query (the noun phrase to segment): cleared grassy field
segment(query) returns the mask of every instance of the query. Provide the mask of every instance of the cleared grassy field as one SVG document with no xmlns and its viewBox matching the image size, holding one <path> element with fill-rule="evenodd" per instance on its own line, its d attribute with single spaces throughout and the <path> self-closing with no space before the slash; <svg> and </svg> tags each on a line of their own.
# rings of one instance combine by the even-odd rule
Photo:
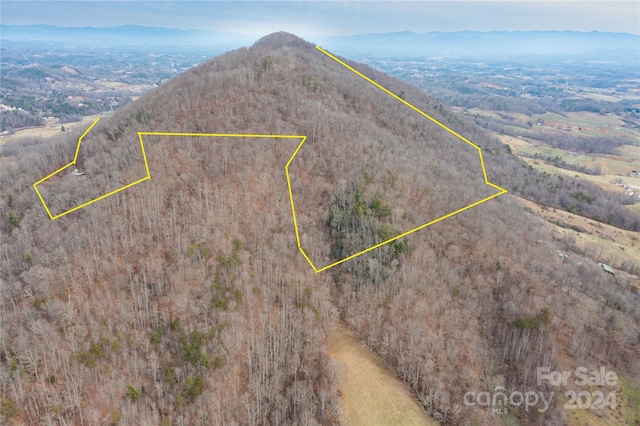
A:
<svg viewBox="0 0 640 426">
<path fill-rule="evenodd" d="M 635 146 L 629 145 L 624 145 L 619 147 L 615 150 L 622 156 L 627 157 L 631 159 L 635 159 L 636 161 L 640 161 L 640 146 L 636 145 Z"/>
<path fill-rule="evenodd" d="M 148 85 L 130 84 L 121 82 L 113 81 L 103 81 L 97 80 L 93 83 L 97 86 L 109 89 L 115 89 L 128 92 L 135 93 L 140 93 L 150 88 L 150 86 Z"/>
<path fill-rule="evenodd" d="M 574 92 L 567 90 L 573 97 L 577 98 L 599 100 L 613 102 L 618 102 L 624 98 L 617 95 L 612 94 L 608 94 L 585 90 L 584 89 L 579 92 L 575 91 Z"/>
<path fill-rule="evenodd" d="M 612 192 L 624 194 L 627 192 L 623 187 L 615 185 L 614 180 L 618 177 L 614 175 L 591 175 L 565 169 L 559 168 L 541 160 L 527 158 L 523 158 L 524 161 L 540 171 L 549 173 L 550 174 L 557 174 L 576 178 L 577 179 L 583 179 L 598 185 L 601 189 Z M 629 180 L 632 185 L 635 182 L 640 182 L 640 178 L 624 178 L 625 181 Z"/>
<path fill-rule="evenodd" d="M 531 144 L 525 140 L 510 136 L 504 135 L 494 132 L 493 131 L 493 135 L 497 138 L 503 143 L 509 145 L 514 151 L 521 148 L 525 148 L 530 146 Z"/>
<path fill-rule="evenodd" d="M 516 154 L 521 154 L 530 156 L 537 155 L 544 157 L 552 157 L 559 156 L 566 161 L 566 157 L 570 157 L 566 152 L 560 149 L 555 148 L 542 145 L 536 145 L 528 144 L 528 146 L 522 146 L 514 150 Z"/>
<path fill-rule="evenodd" d="M 96 118 L 109 115 L 112 113 L 103 113 L 84 117 L 80 120 L 82 121 L 62 124 L 57 124 L 54 126 L 45 126 L 21 130 L 16 131 L 14 134 L 0 140 L 0 144 L 2 144 L 14 140 L 27 137 L 31 137 L 46 138 L 61 134 L 61 129 L 63 125 L 67 131 L 78 127 L 88 127 Z"/>
<path fill-rule="evenodd" d="M 44 138 L 53 136 L 61 133 L 61 126 L 59 125 L 55 127 L 41 127 L 19 130 L 14 133 L 14 134 L 1 139 L 0 140 L 0 144 L 5 143 L 9 141 L 26 137 L 42 137 Z M 75 123 L 69 123 L 68 127 L 70 130 Z"/>
<path fill-rule="evenodd" d="M 584 154 L 570 154 L 563 150 L 543 145 L 535 145 L 525 140 L 498 134 L 495 134 L 502 142 L 510 146 L 513 152 L 536 169 L 552 174 L 560 174 L 590 181 L 596 184 L 605 190 L 613 192 L 626 193 L 623 187 L 615 185 L 615 181 L 621 181 L 626 184 L 640 187 L 640 177 L 630 176 L 620 176 L 620 174 L 629 175 L 634 171 L 640 170 L 640 146 L 625 145 L 618 148 L 618 155 L 598 154 L 594 155 Z M 590 168 L 594 168 L 598 166 L 603 170 L 604 174 L 600 175 L 591 175 L 557 167 L 552 164 L 541 159 L 529 158 L 537 154 L 544 158 L 557 156 L 568 163 Z"/>
<path fill-rule="evenodd" d="M 546 122 L 544 123 L 550 122 L 578 126 L 601 126 L 606 124 L 607 126 L 623 124 L 617 116 L 600 116 L 597 114 L 593 114 L 593 116 L 581 114 L 582 113 L 566 113 L 566 115 L 562 115 L 550 112 L 545 112 L 544 114 L 533 116 L 537 119 L 540 118 Z M 611 120 L 612 117 L 615 120 Z"/>
<path fill-rule="evenodd" d="M 471 115 L 476 115 L 498 119 L 501 119 L 501 116 L 496 113 L 489 111 L 484 110 L 477 108 L 472 108 L 467 111 Z"/>
<path fill-rule="evenodd" d="M 621 378 L 620 383 L 624 395 L 622 403 L 626 403 L 626 408 L 623 413 L 624 417 L 623 417 L 627 424 L 640 424 L 640 383 L 631 380 L 626 378 Z"/>
<path fill-rule="evenodd" d="M 560 114 L 548 112 L 541 114 L 533 114 L 529 116 L 521 113 L 514 113 L 501 112 L 500 114 L 509 116 L 521 122 L 537 123 L 539 119 L 543 121 L 543 125 L 524 126 L 514 125 L 507 126 L 525 136 L 536 140 L 536 134 L 544 133 L 558 135 L 568 135 L 601 137 L 606 136 L 627 139 L 631 143 L 637 143 L 640 136 L 640 131 L 626 127 L 620 116 L 616 114 L 602 114 L 583 111 Z M 486 111 L 475 108 L 469 110 L 469 114 L 502 120 L 500 115 L 493 111 Z"/>
<path fill-rule="evenodd" d="M 350 426 L 389 425 L 429 425 L 434 426 L 438 424 L 427 416 L 420 406 L 413 398 L 407 386 L 396 378 L 386 365 L 370 350 L 359 342 L 355 336 L 345 327 L 341 324 L 334 330 L 329 342 L 329 355 L 336 364 L 343 416 L 342 423 Z"/>
<path fill-rule="evenodd" d="M 575 409 L 567 410 L 567 425 L 572 426 L 617 426 L 626 425 L 630 426 L 639 424 L 635 414 L 639 408 L 636 407 L 628 407 L 628 404 L 638 404 L 634 400 L 621 391 L 616 390 L 616 403 L 618 404 L 616 410 L 612 410 L 608 407 L 600 410 L 592 409 Z"/>
</svg>

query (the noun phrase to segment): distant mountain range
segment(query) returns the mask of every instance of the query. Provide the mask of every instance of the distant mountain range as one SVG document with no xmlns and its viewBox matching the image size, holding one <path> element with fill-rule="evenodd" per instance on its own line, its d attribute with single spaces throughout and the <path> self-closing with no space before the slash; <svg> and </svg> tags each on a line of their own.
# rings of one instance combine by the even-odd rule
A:
<svg viewBox="0 0 640 426">
<path fill-rule="evenodd" d="M 114 27 L 62 27 L 46 25 L 0 25 L 0 39 L 17 42 L 24 41 L 59 42 L 70 43 L 81 46 L 112 47 L 138 47 L 163 45 L 170 46 L 197 46 L 218 47 L 228 49 L 251 45 L 261 36 L 229 32 L 198 30 L 186 30 L 173 28 L 153 27 L 130 25 Z"/>
<path fill-rule="evenodd" d="M 406 32 L 359 35 L 344 37 L 329 37 L 324 40 L 315 40 L 319 43 L 326 43 L 327 47 L 345 54 L 365 52 L 376 53 L 383 56 L 419 57 L 430 56 L 456 57 L 538 55 L 576 55 L 603 52 L 635 56 L 639 59 L 640 51 L 640 36 L 626 33 L 579 32 L 565 31 L 518 31 L 514 32 L 500 31 L 483 32 L 463 31 L 461 32 L 432 32 L 421 34 Z"/>
<path fill-rule="evenodd" d="M 621 58 L 640 61 L 640 36 L 626 33 L 581 32 L 565 31 L 496 31 L 486 32 L 462 31 L 458 32 L 431 32 L 420 34 L 412 32 L 401 32 L 344 36 L 318 36 L 309 38 L 326 48 L 343 55 L 376 55 L 388 57 L 498 57 L 528 55 L 587 55 L 590 59 L 605 58 Z M 43 25 L 0 25 L 0 38 L 4 41 L 37 41 L 60 42 L 105 47 L 162 45 L 167 46 L 203 46 L 229 49 L 250 45 L 258 39 L 260 35 L 229 32 L 136 26 L 132 25 L 102 28 L 88 27 L 62 27 Z"/>
</svg>

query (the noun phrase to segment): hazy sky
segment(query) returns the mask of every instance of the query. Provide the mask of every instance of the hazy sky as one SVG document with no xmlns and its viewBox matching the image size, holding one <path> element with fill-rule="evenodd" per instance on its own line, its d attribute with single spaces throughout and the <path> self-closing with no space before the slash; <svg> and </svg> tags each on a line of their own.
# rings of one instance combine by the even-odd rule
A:
<svg viewBox="0 0 640 426">
<path fill-rule="evenodd" d="M 152 1 L 4 1 L 0 3 L 0 19 L 3 24 L 45 24 L 65 26 L 115 26 L 128 24 L 227 31 L 262 34 L 283 30 L 302 36 L 321 35 L 342 35 L 380 32 L 411 31 L 421 33 L 430 31 L 551 30 L 598 31 L 640 33 L 640 2 L 636 1 L 423 1 L 356 1 L 352 2 L 332 1 L 174 1 L 168 2 Z"/>
</svg>

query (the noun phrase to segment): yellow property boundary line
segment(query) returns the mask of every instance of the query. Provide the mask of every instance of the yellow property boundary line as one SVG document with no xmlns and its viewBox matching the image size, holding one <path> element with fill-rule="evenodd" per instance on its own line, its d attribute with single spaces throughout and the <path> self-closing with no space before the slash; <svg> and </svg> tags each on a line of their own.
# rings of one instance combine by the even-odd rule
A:
<svg viewBox="0 0 640 426">
<path fill-rule="evenodd" d="M 345 258 L 318 269 L 313 264 L 300 246 L 300 243 L 298 239 L 298 246 L 300 250 L 311 265 L 316 273 L 326 270 L 387 244 L 455 215 L 508 192 L 507 190 L 488 181 L 481 148 L 456 132 L 387 89 L 320 47 L 316 45 L 316 49 L 357 75 L 392 97 L 463 141 L 476 149 L 478 153 L 482 169 L 485 184 L 486 184 L 496 189 L 500 192 L 475 202 L 408 231 L 391 238 Z"/>
<path fill-rule="evenodd" d="M 219 133 L 206 134 L 200 133 L 152 132 L 138 132 L 138 135 L 146 171 L 146 176 L 142 178 L 54 216 L 47 205 L 38 189 L 38 185 L 71 166 L 76 164 L 82 140 L 97 123 L 99 118 L 95 120 L 87 130 L 79 138 L 73 161 L 44 177 L 33 184 L 34 189 L 51 220 L 57 219 L 142 182 L 151 179 L 151 175 L 142 136 L 175 136 L 198 137 L 232 137 L 253 138 L 302 139 L 285 166 L 285 170 L 297 244 L 299 250 L 316 273 L 324 271 L 366 253 L 434 224 L 503 194 L 508 191 L 488 181 L 483 158 L 481 148 L 438 121 L 353 68 L 317 45 L 316 49 L 357 75 L 418 113 L 473 147 L 478 151 L 483 173 L 485 184 L 497 189 L 499 192 L 408 231 L 323 267 L 317 268 L 304 250 L 301 245 L 289 170 L 289 167 L 308 137 L 303 135 L 282 135 Z"/>
<path fill-rule="evenodd" d="M 75 153 L 74 158 L 71 162 L 41 179 L 33 184 L 34 189 L 38 196 L 51 220 L 54 220 L 62 216 L 71 212 L 79 209 L 90 203 L 86 203 L 63 213 L 55 216 L 52 215 L 47 205 L 37 187 L 41 183 L 47 180 L 55 175 L 60 172 L 73 165 L 75 165 L 79 154 L 79 151 L 82 140 L 97 123 L 100 119 L 98 117 L 83 134 L 79 138 Z M 100 198 L 103 198 L 111 194 L 108 194 Z M 125 189 L 124 187 L 119 190 Z M 92 201 L 97 201 L 98 199 Z"/>
</svg>

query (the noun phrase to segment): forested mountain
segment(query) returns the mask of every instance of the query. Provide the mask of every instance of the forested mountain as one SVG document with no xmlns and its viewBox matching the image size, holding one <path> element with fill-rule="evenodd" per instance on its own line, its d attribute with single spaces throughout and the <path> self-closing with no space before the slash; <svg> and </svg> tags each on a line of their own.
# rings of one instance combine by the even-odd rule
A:
<svg viewBox="0 0 640 426">
<path fill-rule="evenodd" d="M 572 254 L 569 262 L 558 257 L 550 234 L 539 219 L 526 211 L 513 193 L 559 205 L 570 201 L 587 213 L 611 215 L 611 223 L 637 230 L 636 218 L 618 210 L 616 202 L 599 191 L 591 202 L 575 195 L 578 183 L 544 176 L 524 165 L 486 131 L 456 115 L 411 86 L 357 63 L 352 66 L 482 147 L 489 180 L 511 192 L 317 275 L 297 249 L 284 167 L 301 139 L 278 139 L 145 136 L 145 147 L 152 179 L 51 222 L 33 190 L 33 183 L 72 160 L 79 132 L 40 146 L 9 146 L 2 161 L 2 339 L 0 386 L 4 421 L 50 424 L 336 424 L 339 420 L 339 397 L 325 347 L 328 333 L 340 319 L 395 370 L 431 416 L 445 424 L 496 424 L 497 418 L 490 408 L 464 405 L 464 394 L 495 389 L 550 391 L 549 385 L 536 383 L 536 367 L 562 371 L 580 366 L 613 368 L 621 378 L 638 380 L 640 335 L 640 299 L 622 279 L 610 277 L 591 260 Z M 278 33 L 263 38 L 250 48 L 232 51 L 185 72 L 98 123 L 83 140 L 78 165 L 85 177 L 62 172 L 39 187 L 49 206 L 59 213 L 146 175 L 137 132 L 166 132 L 307 135 L 307 140 L 290 166 L 301 244 L 316 266 L 325 265 L 495 193 L 483 180 L 477 151 L 330 59 L 312 45 L 290 34 Z M 564 424 L 567 413 L 559 398 L 545 412 L 513 406 L 509 414 L 524 424 Z"/>
</svg>

